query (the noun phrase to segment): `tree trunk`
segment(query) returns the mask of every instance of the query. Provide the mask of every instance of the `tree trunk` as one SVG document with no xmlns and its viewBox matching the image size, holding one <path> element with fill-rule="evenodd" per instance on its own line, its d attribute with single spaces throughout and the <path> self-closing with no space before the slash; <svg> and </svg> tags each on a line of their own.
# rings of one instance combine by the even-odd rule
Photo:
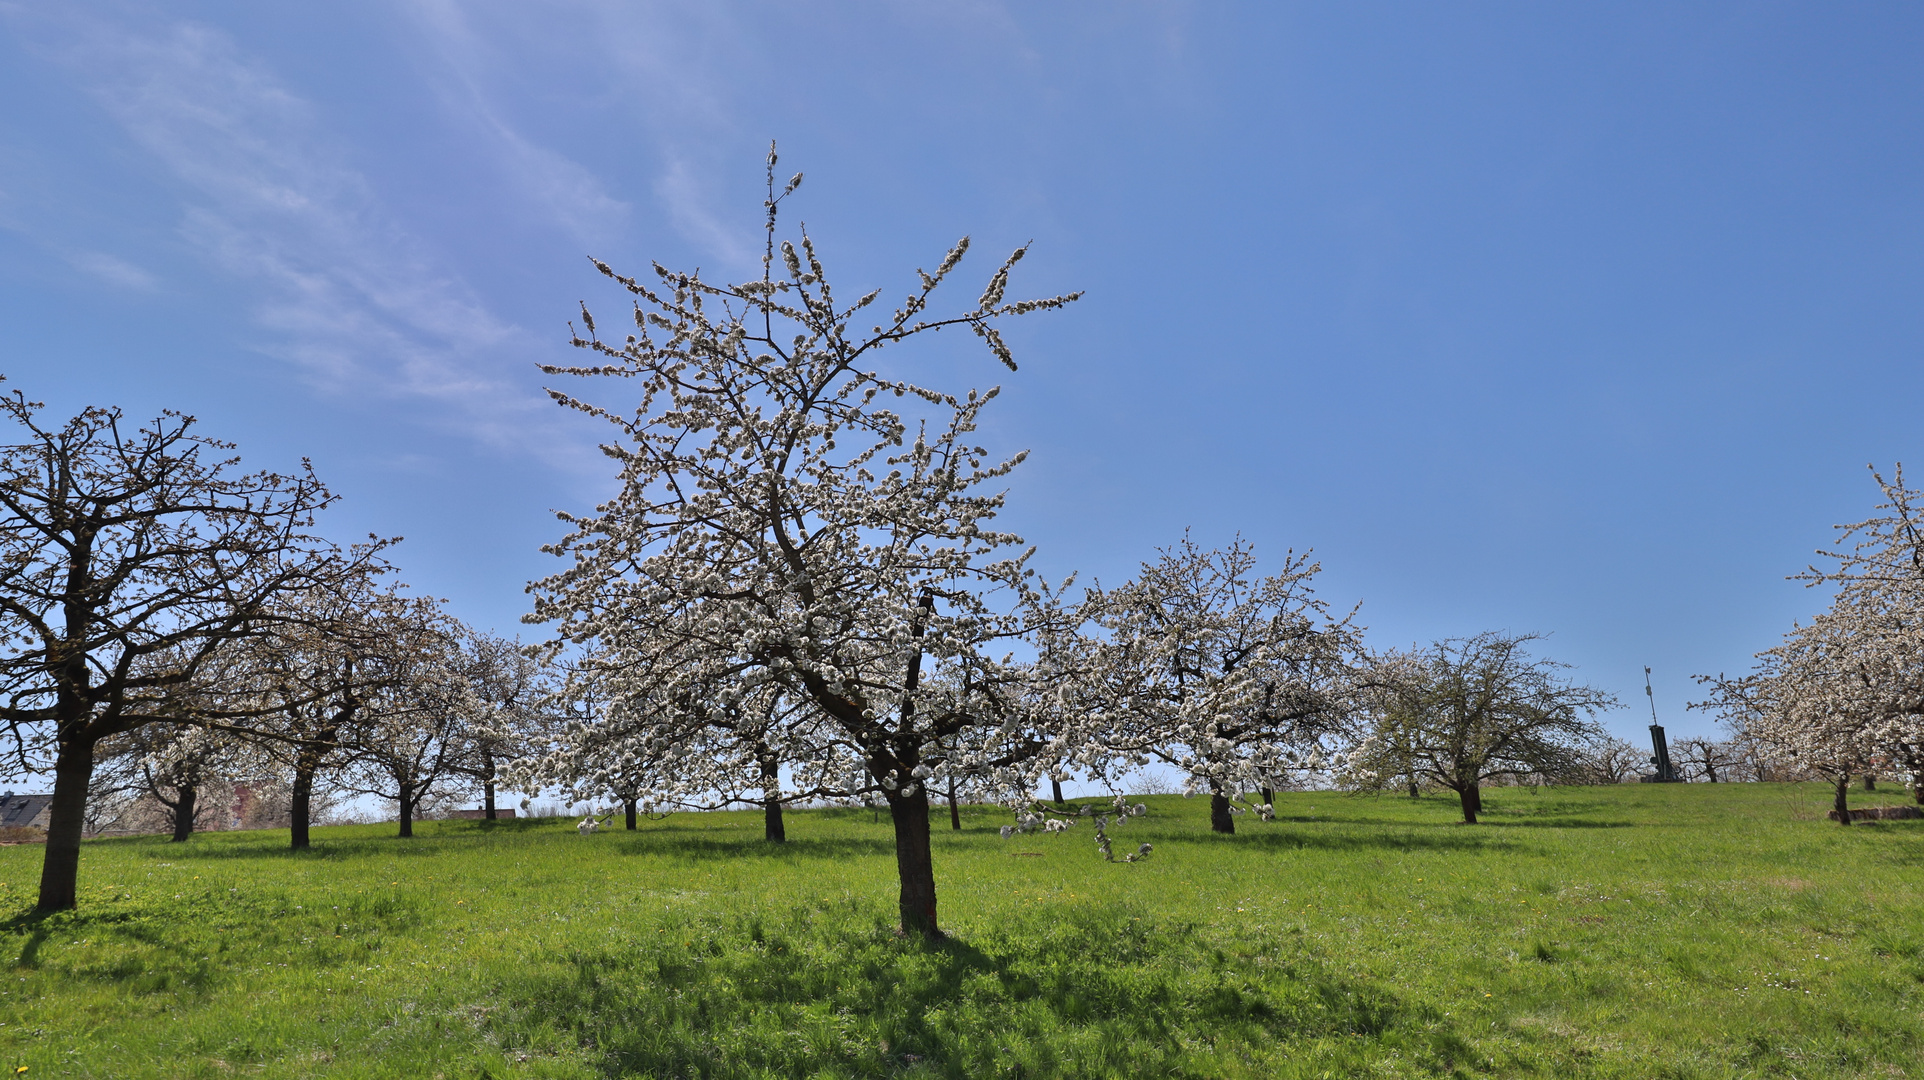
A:
<svg viewBox="0 0 1924 1080">
<path fill-rule="evenodd" d="M 1269 805 L 1273 807 L 1274 801 L 1273 790 L 1268 788 L 1262 788 L 1261 793 L 1264 804 Z"/>
<path fill-rule="evenodd" d="M 493 755 L 489 750 L 484 748 L 482 752 L 483 787 L 484 797 L 484 819 L 491 821 L 498 820 L 495 784 L 496 767 Z"/>
<path fill-rule="evenodd" d="M 1214 832 L 1234 835 L 1235 829 L 1234 817 L 1230 810 L 1230 802 L 1227 796 L 1217 793 L 1211 793 L 1211 827 Z"/>
<path fill-rule="evenodd" d="M 171 842 L 185 842 L 194 830 L 197 796 L 197 786 L 189 784 L 177 786 L 177 799 L 173 808 L 174 827 Z"/>
<path fill-rule="evenodd" d="M 894 828 L 900 888 L 899 904 L 902 932 L 906 935 L 916 935 L 935 940 L 942 936 L 938 926 L 935 883 L 933 873 L 927 792 L 918 782 L 912 795 L 904 795 L 899 792 L 885 792 Z"/>
<path fill-rule="evenodd" d="M 782 807 L 778 760 L 770 748 L 758 741 L 756 748 L 760 773 L 760 783 L 764 798 L 764 840 L 773 843 L 785 843 L 786 838 Z"/>
<path fill-rule="evenodd" d="M 1464 822 L 1468 824 L 1478 824 L 1478 815 L 1481 809 L 1480 788 L 1476 781 L 1472 781 L 1459 791 Z"/>
<path fill-rule="evenodd" d="M 1913 774 L 1912 781 L 1912 788 L 1915 800 L 1919 805 L 1924 805 L 1924 774 Z"/>
<path fill-rule="evenodd" d="M 952 776 L 948 779 L 947 795 L 952 831 L 960 831 L 961 825 L 955 789 L 954 777 Z"/>
<path fill-rule="evenodd" d="M 1834 809 L 1838 816 L 1840 824 L 1848 826 L 1852 823 L 1848 803 L 1849 774 L 1842 774 L 1835 783 L 1834 802 Z"/>
<path fill-rule="evenodd" d="M 312 791 L 319 760 L 304 747 L 297 757 L 290 802 L 290 819 L 291 847 L 297 851 L 310 848 L 310 824 Z"/>
<path fill-rule="evenodd" d="M 867 766 L 872 776 L 892 775 L 902 779 L 902 785 L 882 792 L 889 806 L 895 838 L 900 890 L 898 903 L 903 936 L 919 936 L 927 940 L 940 940 L 930 835 L 928 790 L 919 779 L 910 780 L 918 764 L 915 753 L 891 746 L 886 759 L 871 750 Z M 934 593 L 924 590 L 917 605 L 922 609 L 913 631 L 917 646 L 908 658 L 898 716 L 903 731 L 912 731 L 922 659 L 921 642 L 929 618 L 934 610 Z"/>
<path fill-rule="evenodd" d="M 415 808 L 415 794 L 412 784 L 402 783 L 399 789 L 399 838 L 409 838 L 413 836 L 412 821 Z"/>
<path fill-rule="evenodd" d="M 1413 775 L 1408 779 L 1407 788 L 1409 797 L 1413 799 L 1420 798 L 1420 790 L 1419 783 Z"/>
<path fill-rule="evenodd" d="M 786 837 L 782 801 L 778 798 L 768 798 L 764 804 L 764 840 L 773 843 L 785 843 Z"/>
<path fill-rule="evenodd" d="M 1876 791 L 1874 775 L 1867 772 L 1863 776 L 1862 780 L 1863 784 L 1864 791 Z"/>
<path fill-rule="evenodd" d="M 310 829 L 313 785 L 326 755 L 333 746 L 342 726 L 350 720 L 358 709 L 358 703 L 350 702 L 340 708 L 300 746 L 296 758 L 290 817 L 291 848 L 296 851 L 310 848 Z"/>
<path fill-rule="evenodd" d="M 1051 779 L 1053 802 L 1058 806 L 1064 805 L 1065 801 L 1061 785 L 1059 780 L 1052 776 Z"/>
<path fill-rule="evenodd" d="M 625 819 L 625 827 L 627 831 L 637 831 L 637 801 L 633 799 L 626 799 L 623 804 Z"/>
<path fill-rule="evenodd" d="M 94 743 L 75 733 L 60 743 L 55 765 L 55 785 L 50 810 L 38 904 L 40 911 L 68 910 L 76 906 L 78 859 L 85 818 L 86 797 L 94 763 Z"/>
</svg>

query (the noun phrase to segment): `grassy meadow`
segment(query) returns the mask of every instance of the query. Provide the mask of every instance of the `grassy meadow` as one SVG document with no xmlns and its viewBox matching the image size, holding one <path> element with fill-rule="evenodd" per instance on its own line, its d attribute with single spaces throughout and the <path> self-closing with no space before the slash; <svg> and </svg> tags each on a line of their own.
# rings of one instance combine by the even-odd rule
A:
<svg viewBox="0 0 1924 1080">
<path fill-rule="evenodd" d="M 893 854 L 887 818 L 845 810 L 792 813 L 787 846 L 762 843 L 755 813 L 684 815 L 582 838 L 567 820 L 430 823 L 404 841 L 388 825 L 319 829 L 314 852 L 288 853 L 283 832 L 202 834 L 181 845 L 157 837 L 88 842 L 83 852 L 80 911 L 33 918 L 39 847 L 0 847 L 0 1071 L 26 1065 L 28 1077 L 1008 1077 L 1320 1077 L 1325 1076 L 1898 1077 L 1924 1072 L 1924 821 L 1837 826 L 1820 818 L 1829 796 L 1819 786 L 1680 785 L 1491 791 L 1481 826 L 1461 826 L 1451 797 L 1279 795 L 1277 822 L 1240 821 L 1236 837 L 1209 834 L 1206 801 L 1162 796 L 1118 833 L 1119 850 L 1151 840 L 1155 855 L 1137 866 L 1101 863 L 1087 823 L 1060 836 L 997 837 L 1005 813 L 972 809 L 960 834 L 934 823 L 942 919 L 953 940 L 931 947 L 893 935 Z M 1866 804 L 1902 801 L 1902 791 L 1853 794 Z"/>
</svg>

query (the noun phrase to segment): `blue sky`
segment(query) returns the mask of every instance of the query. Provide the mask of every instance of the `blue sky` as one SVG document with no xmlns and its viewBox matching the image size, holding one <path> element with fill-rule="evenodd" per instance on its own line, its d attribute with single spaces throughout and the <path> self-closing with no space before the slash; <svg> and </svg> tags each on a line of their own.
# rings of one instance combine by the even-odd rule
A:
<svg viewBox="0 0 1924 1080">
<path fill-rule="evenodd" d="M 1615 729 L 1642 738 L 1642 665 L 1656 668 L 1657 704 L 1674 734 L 1710 727 L 1682 710 L 1691 674 L 1735 670 L 1823 599 L 1784 579 L 1876 495 L 1864 466 L 1914 458 L 1918 442 L 1924 10 L 1911 5 L 1189 4 L 382 2 L 0 5 L 0 372 L 60 412 L 93 402 L 190 411 L 261 467 L 308 457 L 347 500 L 328 523 L 335 535 L 400 534 L 406 578 L 475 623 L 513 633 L 559 509 L 586 507 L 610 486 L 593 425 L 548 403 L 536 362 L 563 360 L 576 301 L 621 308 L 584 256 L 637 273 L 650 261 L 745 277 L 756 258 L 761 153 L 772 137 L 807 181 L 791 206 L 821 244 L 843 292 L 903 288 L 962 233 L 974 236 L 978 277 L 1000 252 L 1033 238 L 1016 292 L 1087 291 L 1084 302 L 1016 329 L 1019 374 L 972 354 L 932 352 L 928 369 L 945 385 L 1004 385 L 988 434 L 999 448 L 1034 451 L 1012 480 L 1007 523 L 1039 545 L 1044 568 L 1117 580 L 1186 527 L 1211 545 L 1240 532 L 1266 553 L 1315 548 L 1326 598 L 1361 610 L 1379 647 L 1492 628 L 1552 632 L 1548 650 L 1626 701 Z"/>
</svg>

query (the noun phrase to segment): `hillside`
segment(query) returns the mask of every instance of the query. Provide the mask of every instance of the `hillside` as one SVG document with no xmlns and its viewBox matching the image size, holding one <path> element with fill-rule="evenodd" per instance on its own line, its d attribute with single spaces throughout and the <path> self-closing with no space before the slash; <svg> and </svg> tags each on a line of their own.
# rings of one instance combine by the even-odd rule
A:
<svg viewBox="0 0 1924 1080">
<path fill-rule="evenodd" d="M 583 838 L 568 820 L 431 823 L 408 841 L 377 825 L 318 830 L 316 851 L 290 855 L 279 831 L 89 842 L 83 853 L 80 911 L 29 918 L 40 848 L 0 847 L 9 987 L 0 990 L 0 1065 L 28 1065 L 30 1077 L 1026 1076 L 1903 1076 L 1924 1048 L 1924 821 L 1838 827 L 1819 818 L 1828 794 L 1815 786 L 1694 785 L 1492 791 L 1480 826 L 1458 825 L 1453 800 L 1301 793 L 1279 796 L 1276 823 L 1242 820 L 1234 838 L 1208 834 L 1205 803 L 1161 796 L 1117 838 L 1156 845 L 1144 864 L 1101 863 L 1086 825 L 1061 835 L 998 838 L 1006 813 L 972 808 L 959 835 L 937 818 L 936 864 L 948 944 L 933 949 L 895 937 L 890 826 L 861 810 L 793 813 L 786 847 L 764 845 L 755 814 L 681 815 Z M 1906 797 L 1883 791 L 1853 796 L 1873 805 Z"/>
</svg>

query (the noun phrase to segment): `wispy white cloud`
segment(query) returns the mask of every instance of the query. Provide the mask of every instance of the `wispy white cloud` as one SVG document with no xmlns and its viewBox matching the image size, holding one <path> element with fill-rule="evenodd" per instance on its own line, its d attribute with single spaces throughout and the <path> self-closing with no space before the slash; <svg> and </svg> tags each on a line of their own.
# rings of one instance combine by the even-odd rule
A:
<svg viewBox="0 0 1924 1080">
<path fill-rule="evenodd" d="M 596 73 L 590 91 L 599 107 L 611 102 L 632 102 L 634 107 L 609 109 L 622 127 L 642 134 L 660 169 L 647 188 L 663 218 L 685 241 L 716 262 L 747 269 L 759 258 L 754 221 L 740 222 L 736 207 L 722 205 L 714 178 L 723 170 L 738 172 L 740 161 L 717 159 L 722 147 L 733 147 L 745 113 L 732 73 L 741 71 L 756 20 L 726 4 L 617 3 L 578 0 L 535 8 L 509 3 L 454 4 L 451 0 L 418 0 L 409 6 L 425 42 L 452 75 L 459 107 L 498 141 L 500 163 L 589 249 L 601 250 L 611 222 L 625 223 L 629 207 L 606 194 L 607 187 L 582 165 L 535 141 L 503 119 L 501 73 L 527 60 L 527 51 L 553 39 L 552 27 L 560 23 L 574 29 L 564 37 L 581 65 Z"/>
<path fill-rule="evenodd" d="M 418 0 L 406 9 L 412 14 L 426 44 L 441 61 L 440 70 L 447 76 L 436 83 L 456 115 L 481 132 L 494 150 L 494 163 L 532 205 L 539 208 L 584 248 L 597 247 L 611 229 L 627 224 L 632 207 L 611 195 L 606 184 L 593 171 L 554 148 L 541 144 L 506 118 L 488 84 L 487 73 L 506 66 L 500 43 L 475 30 L 464 8 L 447 0 Z"/>
<path fill-rule="evenodd" d="M 653 188 L 669 222 L 691 244 L 714 255 L 727 266 L 746 267 L 758 258 L 757 243 L 760 237 L 742 230 L 739 212 L 727 218 L 714 206 L 712 195 L 715 185 L 707 181 L 708 172 L 687 157 L 678 154 L 670 158 Z"/>
<path fill-rule="evenodd" d="M 66 259 L 70 264 L 108 284 L 122 288 L 141 291 L 153 291 L 159 284 L 154 275 L 142 268 L 117 256 L 100 252 L 79 251 L 66 253 Z"/>
<path fill-rule="evenodd" d="M 181 234 L 249 287 L 258 324 L 269 333 L 262 350 L 298 364 L 318 388 L 339 395 L 371 395 L 433 403 L 423 417 L 496 445 L 572 459 L 571 439 L 555 438 L 553 409 L 544 398 L 503 378 L 504 364 L 524 364 L 535 343 L 529 334 L 495 314 L 428 244 L 393 219 L 318 111 L 221 31 L 185 21 L 142 28 L 69 14 L 40 21 L 42 36 L 136 144 L 164 166 L 185 192 Z M 132 284 L 143 272 L 108 255 L 74 260 L 85 270 Z"/>
</svg>

